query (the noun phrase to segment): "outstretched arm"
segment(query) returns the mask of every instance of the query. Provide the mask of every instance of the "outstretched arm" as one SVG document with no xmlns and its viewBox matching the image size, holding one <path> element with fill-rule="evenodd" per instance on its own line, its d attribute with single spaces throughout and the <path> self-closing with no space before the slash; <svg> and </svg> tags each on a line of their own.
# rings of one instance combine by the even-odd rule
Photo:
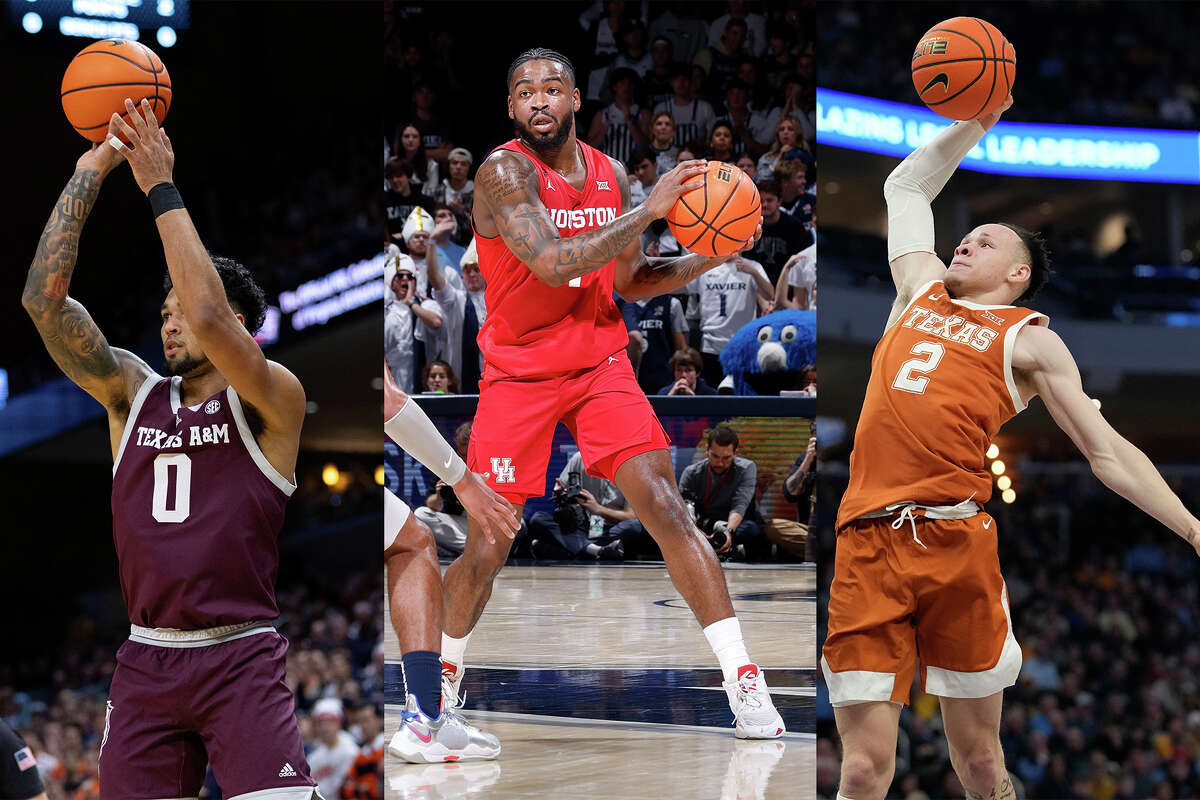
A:
<svg viewBox="0 0 1200 800">
<path fill-rule="evenodd" d="M 655 259 L 653 265 L 641 250 L 640 239 L 636 239 L 616 256 L 614 289 L 625 300 L 633 301 L 652 297 L 672 291 L 686 285 L 695 278 L 725 262 L 728 257 L 707 257 L 696 254 L 670 259 Z M 629 216 L 631 208 L 635 212 L 649 205 L 655 192 L 667 176 L 663 176 L 643 205 L 633 208 L 628 176 L 618 161 L 611 159 L 620 189 L 624 216 Z M 742 249 L 750 249 L 761 234 L 761 223 L 754 238 Z M 658 216 L 665 216 L 671 205 Z"/>
<path fill-rule="evenodd" d="M 220 278 L 186 208 L 177 207 L 157 215 L 156 221 L 173 287 L 190 328 L 199 340 L 207 357 L 243 399 L 259 412 L 268 428 L 286 431 L 298 428 L 303 419 L 305 406 L 304 391 L 297 378 L 281 365 L 268 361 L 257 343 L 230 305 Z M 133 129 L 114 113 L 109 134 L 124 133 L 134 148 L 122 148 L 140 188 L 147 194 L 156 186 L 171 182 L 174 158 L 171 142 L 160 128 L 148 102 L 143 100 L 140 111 L 127 99 L 126 106 Z"/>
<path fill-rule="evenodd" d="M 895 322 L 919 286 L 945 275 L 945 266 L 935 254 L 934 220 L 930 204 L 940 192 L 963 159 L 1012 103 L 1011 95 L 1000 110 L 978 121 L 955 122 L 930 141 L 913 152 L 885 180 L 884 192 L 888 213 L 888 258 L 898 295 L 888 322 L 889 327 Z"/>
<path fill-rule="evenodd" d="M 500 533 L 512 539 L 522 524 L 510 502 L 493 491 L 477 473 L 472 472 L 438 431 L 424 411 L 411 400 L 396 383 L 385 361 L 383 365 L 385 398 L 384 409 L 384 432 L 399 446 L 452 487 L 468 515 L 480 523 L 483 533 L 490 543 L 495 543 L 495 534 Z"/>
<path fill-rule="evenodd" d="M 1026 326 L 1018 335 L 1014 349 L 1013 366 L 1044 401 L 1056 423 L 1071 439 L 1088 460 L 1093 472 L 1105 485 L 1143 510 L 1190 543 L 1200 555 L 1200 521 L 1187 510 L 1180 499 L 1173 493 L 1147 456 L 1113 429 L 1083 390 L 1077 365 L 1062 340 L 1047 328 Z"/>
<path fill-rule="evenodd" d="M 645 204 L 623 214 L 604 227 L 562 239 L 540 197 L 537 171 L 526 157 L 507 150 L 498 150 L 486 159 L 475 179 L 476 204 L 482 202 L 508 248 L 542 281 L 553 287 L 565 285 L 572 279 L 600 270 L 638 239 L 652 220 L 666 215 L 676 198 L 688 190 L 702 185 L 706 161 L 683 162 L 661 178 Z M 625 170 L 617 169 L 617 177 L 621 180 Z"/>
<path fill-rule="evenodd" d="M 82 228 L 94 204 L 103 180 L 121 161 L 119 154 L 105 143 L 94 146 L 78 160 L 75 173 L 61 194 L 44 229 L 28 273 L 21 302 L 36 326 L 49 353 L 64 374 L 108 409 L 115 412 L 128 408 L 129 399 L 150 369 L 141 359 L 129 352 L 110 347 L 86 309 L 67 294 L 76 261 Z"/>
</svg>

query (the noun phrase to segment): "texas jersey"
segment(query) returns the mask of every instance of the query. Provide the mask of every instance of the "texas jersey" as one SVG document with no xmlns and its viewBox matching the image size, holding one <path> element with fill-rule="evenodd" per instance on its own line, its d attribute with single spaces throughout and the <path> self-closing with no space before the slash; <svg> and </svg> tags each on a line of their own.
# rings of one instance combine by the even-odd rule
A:
<svg viewBox="0 0 1200 800">
<path fill-rule="evenodd" d="M 1018 331 L 1027 324 L 1047 324 L 1045 315 L 1022 307 L 980 304 L 950 298 L 942 281 L 932 281 L 917 292 L 898 320 L 883 336 L 874 351 L 872 367 L 850 463 L 850 481 L 839 508 L 837 526 L 906 499 L 924 505 L 954 504 L 970 498 L 981 504 L 990 498 L 992 481 L 984 459 L 990 440 L 1004 423 L 1025 407 L 1012 374 L 1012 352 Z"/>
<path fill-rule="evenodd" d="M 544 283 L 508 249 L 501 237 L 488 238 L 475 234 L 480 269 L 487 282 L 485 298 L 488 314 L 477 339 L 487 363 L 509 375 L 523 377 L 563 373 L 595 366 L 628 344 L 628 336 L 621 314 L 613 300 L 614 272 L 613 263 L 556 288 Z M 500 147 L 528 157 L 538 173 L 539 195 L 562 239 L 575 236 L 607 225 L 622 213 L 620 191 L 610 159 L 603 153 L 583 143 L 578 144 L 588 172 L 583 191 L 578 191 L 515 138 Z"/>
<path fill-rule="evenodd" d="M 278 617 L 274 588 L 278 569 L 277 537 L 283 521 L 286 501 L 296 487 L 273 468 L 258 446 L 237 393 L 230 386 L 192 407 L 180 405 L 181 377 L 167 379 L 152 375 L 144 382 L 134 398 L 113 469 L 112 507 L 114 536 L 122 588 L 131 622 L 146 627 L 201 629 Z"/>
</svg>

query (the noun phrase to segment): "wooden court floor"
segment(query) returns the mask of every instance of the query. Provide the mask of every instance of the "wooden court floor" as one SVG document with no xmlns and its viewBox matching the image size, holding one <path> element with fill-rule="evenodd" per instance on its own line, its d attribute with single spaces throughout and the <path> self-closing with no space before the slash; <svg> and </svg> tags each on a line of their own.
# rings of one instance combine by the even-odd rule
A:
<svg viewBox="0 0 1200 800">
<path fill-rule="evenodd" d="M 444 798 L 620 798 L 656 800 L 789 800 L 814 797 L 815 570 L 810 566 L 726 565 L 726 580 L 752 657 L 762 666 L 789 733 L 783 739 L 766 742 L 739 741 L 733 736 L 730 713 L 714 658 L 696 622 L 660 565 L 507 567 L 499 574 L 491 600 L 470 641 L 464 685 L 467 718 L 500 737 L 504 752 L 496 762 L 418 766 L 387 759 L 387 797 L 399 800 L 440 800 Z M 397 728 L 402 689 L 398 645 L 390 630 L 386 639 L 388 734 Z"/>
</svg>

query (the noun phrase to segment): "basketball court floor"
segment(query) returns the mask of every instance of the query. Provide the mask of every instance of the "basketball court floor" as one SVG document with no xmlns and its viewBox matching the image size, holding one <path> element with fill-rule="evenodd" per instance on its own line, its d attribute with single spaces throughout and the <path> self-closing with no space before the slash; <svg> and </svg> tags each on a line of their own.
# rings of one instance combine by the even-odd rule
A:
<svg viewBox="0 0 1200 800">
<path fill-rule="evenodd" d="M 762 667 L 789 732 L 778 741 L 737 741 L 719 670 L 698 625 L 660 563 L 614 565 L 508 566 L 499 575 L 492 598 L 471 639 L 463 688 L 467 718 L 500 737 L 503 751 L 498 761 L 411 766 L 387 756 L 386 795 L 389 800 L 559 798 L 566 800 L 619 797 L 629 800 L 797 800 L 815 796 L 815 568 L 811 565 L 725 565 L 725 575 L 750 653 Z M 387 642 L 387 734 L 397 728 L 403 690 L 398 644 L 389 627 Z"/>
</svg>

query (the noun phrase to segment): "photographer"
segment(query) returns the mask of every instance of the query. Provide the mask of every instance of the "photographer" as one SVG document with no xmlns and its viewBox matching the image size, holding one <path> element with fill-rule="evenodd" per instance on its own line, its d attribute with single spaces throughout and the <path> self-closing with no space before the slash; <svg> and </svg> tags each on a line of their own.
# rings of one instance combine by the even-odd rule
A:
<svg viewBox="0 0 1200 800">
<path fill-rule="evenodd" d="M 586 474 L 581 455 L 577 450 L 569 459 L 555 484 L 554 495 L 555 513 L 537 512 L 528 521 L 531 539 L 531 553 L 538 560 L 595 559 L 620 559 L 620 549 L 614 546 L 602 547 L 600 542 L 612 526 L 619 522 L 634 519 L 634 514 L 619 489 L 609 481 Z"/>
<path fill-rule="evenodd" d="M 425 506 L 415 509 L 413 514 L 431 529 L 437 546 L 439 556 L 457 556 L 461 554 L 465 546 L 467 532 L 467 519 L 464 508 L 456 496 L 452 487 L 438 480 L 432 493 L 427 496 Z M 471 421 L 461 424 L 454 432 L 455 449 L 461 458 L 466 460 L 472 425 Z"/>
<path fill-rule="evenodd" d="M 737 434 L 729 425 L 719 424 L 710 432 L 706 451 L 707 459 L 685 467 L 679 482 L 682 496 L 694 504 L 698 526 L 719 554 L 736 554 L 740 550 L 747 560 L 762 560 L 770 557 L 770 544 L 766 538 L 754 501 L 758 468 L 753 461 L 736 455 L 739 442 Z"/>
</svg>

